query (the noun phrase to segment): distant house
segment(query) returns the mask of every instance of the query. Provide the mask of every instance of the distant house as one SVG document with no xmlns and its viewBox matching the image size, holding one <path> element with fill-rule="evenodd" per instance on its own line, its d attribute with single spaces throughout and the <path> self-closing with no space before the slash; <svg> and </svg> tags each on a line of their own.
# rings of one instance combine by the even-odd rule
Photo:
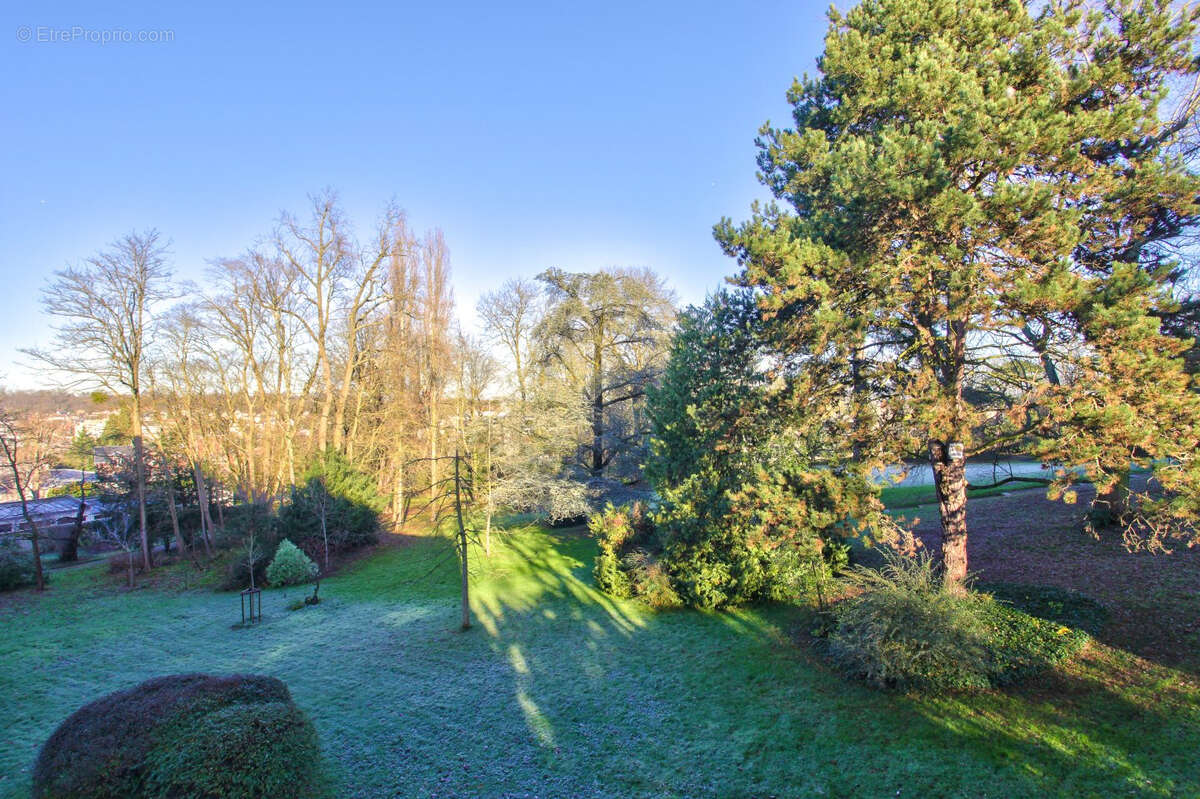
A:
<svg viewBox="0 0 1200 799">
<path fill-rule="evenodd" d="M 81 481 L 92 483 L 96 482 L 97 476 L 96 471 L 87 471 L 75 469 L 52 469 L 49 474 L 41 483 L 40 490 L 43 494 L 53 489 L 74 486 Z"/>
<path fill-rule="evenodd" d="M 97 473 L 107 469 L 119 469 L 133 461 L 133 447 L 129 445 L 117 445 L 115 446 L 98 446 L 93 449 L 94 463 Z"/>
<path fill-rule="evenodd" d="M 29 513 L 38 525 L 39 535 L 45 539 L 44 551 L 54 551 L 60 541 L 68 536 L 75 524 L 79 510 L 80 500 L 74 497 L 56 497 L 54 498 L 28 500 Z M 29 547 L 27 536 L 30 526 L 24 515 L 20 501 L 0 503 L 0 539 L 15 537 Z M 98 499 L 88 498 L 84 510 L 84 523 L 89 523 L 105 517 L 112 511 L 110 505 Z"/>
</svg>

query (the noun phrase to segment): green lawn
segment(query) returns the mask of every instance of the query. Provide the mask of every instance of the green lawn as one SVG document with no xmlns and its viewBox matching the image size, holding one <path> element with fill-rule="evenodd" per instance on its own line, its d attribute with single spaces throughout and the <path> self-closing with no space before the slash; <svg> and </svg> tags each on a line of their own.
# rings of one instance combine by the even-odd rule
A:
<svg viewBox="0 0 1200 799">
<path fill-rule="evenodd" d="M 880 497 L 888 509 L 910 508 L 937 503 L 934 485 L 894 485 L 881 488 Z M 1043 484 L 1021 481 L 1007 484 L 1002 486 L 968 490 L 968 498 L 975 498 L 1008 494 L 1016 491 L 1040 489 L 1044 493 L 1046 489 Z"/>
<path fill-rule="evenodd" d="M 340 796 L 685 797 L 1200 796 L 1200 689 L 1195 678 L 1095 644 L 1063 672 L 1022 688 L 970 697 L 921 698 L 877 693 L 831 672 L 803 641 L 808 611 L 784 606 L 730 613 L 650 612 L 634 603 L 609 600 L 589 586 L 593 543 L 574 534 L 527 529 L 514 534 L 475 580 L 476 629 L 459 633 L 454 568 L 440 539 L 384 550 L 322 586 L 323 604 L 291 613 L 284 606 L 302 592 L 264 591 L 265 623 L 249 630 L 230 629 L 239 616 L 237 596 L 201 590 L 116 592 L 97 564 L 57 572 L 52 590 L 42 597 L 25 592 L 0 606 L 0 703 L 5 731 L 0 741 L 0 797 L 27 796 L 29 767 L 41 742 L 69 712 L 94 697 L 156 675 L 189 671 L 265 673 L 282 678 L 315 723 Z"/>
</svg>

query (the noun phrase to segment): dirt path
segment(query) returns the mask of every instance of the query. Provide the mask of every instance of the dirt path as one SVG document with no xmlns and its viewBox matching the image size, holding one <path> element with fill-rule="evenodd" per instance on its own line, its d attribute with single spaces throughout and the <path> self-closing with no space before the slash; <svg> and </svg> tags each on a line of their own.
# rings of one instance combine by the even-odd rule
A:
<svg viewBox="0 0 1200 799">
<path fill-rule="evenodd" d="M 1096 540 L 1083 531 L 1083 517 L 1094 491 L 1088 486 L 1080 486 L 1078 503 L 1072 506 L 1047 500 L 1042 489 L 1023 490 L 1007 495 L 971 499 L 968 505 L 968 556 L 971 569 L 980 580 L 1050 585 L 1076 590 L 1105 604 L 1112 616 L 1099 637 L 1105 642 L 1167 665 L 1180 666 L 1200 674 L 1200 548 L 1178 548 L 1171 554 L 1129 553 L 1115 532 Z M 935 555 L 940 550 L 940 528 L 935 505 L 903 511 L 908 518 L 919 517 L 916 534 Z"/>
</svg>

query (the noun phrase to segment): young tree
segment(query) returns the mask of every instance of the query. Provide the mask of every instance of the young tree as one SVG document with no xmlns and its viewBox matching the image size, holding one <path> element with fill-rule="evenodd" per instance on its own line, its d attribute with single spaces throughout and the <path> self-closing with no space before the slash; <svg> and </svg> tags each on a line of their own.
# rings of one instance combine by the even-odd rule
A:
<svg viewBox="0 0 1200 799">
<path fill-rule="evenodd" d="M 45 580 L 41 563 L 39 525 L 29 507 L 29 500 L 37 498 L 41 483 L 62 452 L 57 426 L 40 414 L 28 413 L 18 416 L 5 409 L 0 409 L 0 454 L 4 459 L 4 468 L 12 475 L 14 488 L 21 503 L 22 515 L 28 527 L 35 569 L 37 591 L 45 590 Z"/>
<path fill-rule="evenodd" d="M 647 388 L 661 368 L 669 326 L 674 313 L 674 297 L 661 278 L 648 269 L 613 269 L 590 273 L 570 273 L 554 268 L 537 276 L 546 286 L 549 300 L 547 310 L 536 331 L 543 362 L 562 370 L 564 379 L 587 400 L 590 407 L 590 433 L 584 465 L 595 478 L 601 476 L 616 456 L 644 443 L 646 428 L 641 406 Z"/>
<path fill-rule="evenodd" d="M 93 527 L 99 538 L 116 545 L 126 554 L 128 587 L 133 588 L 135 584 L 134 553 L 138 548 L 138 538 L 133 519 L 133 511 L 124 499 L 116 499 L 109 502 L 109 508 L 104 516 L 98 517 Z"/>
<path fill-rule="evenodd" d="M 75 383 L 90 383 L 117 395 L 128 394 L 138 505 L 138 518 L 143 564 L 147 570 L 152 567 L 146 520 L 145 451 L 143 439 L 143 391 L 148 363 L 147 350 L 155 330 L 154 307 L 170 296 L 171 271 L 167 262 L 167 244 L 154 229 L 143 233 L 132 233 L 116 241 L 110 248 L 88 259 L 80 267 L 69 267 L 55 273 L 55 280 L 43 290 L 43 308 L 57 320 L 54 349 L 25 351 Z"/>
<path fill-rule="evenodd" d="M 714 231 L 723 248 L 744 266 L 739 282 L 758 290 L 768 336 L 807 359 L 787 389 L 801 415 L 833 428 L 871 466 L 894 464 L 923 451 L 933 467 L 942 524 L 945 571 L 950 584 L 961 584 L 967 572 L 965 457 L 1002 446 L 1023 447 L 1059 468 L 1053 493 L 1071 499 L 1068 487 L 1081 471 L 1105 489 L 1133 461 L 1154 466 L 1169 498 L 1141 503 L 1159 519 L 1186 526 L 1195 519 L 1200 469 L 1195 460 L 1200 414 L 1178 358 L 1184 344 L 1161 333 L 1159 316 L 1173 307 L 1155 266 L 1139 260 L 1136 246 L 1148 208 L 1194 220 L 1200 181 L 1168 149 L 1173 133 L 1158 112 L 1168 77 L 1197 74 L 1190 49 L 1197 9 L 1174 11 L 1166 0 L 1120 0 L 1096 8 L 1074 0 L 1035 5 L 947 0 L 867 0 L 846 15 L 833 11 L 819 76 L 796 82 L 789 93 L 796 129 L 763 128 L 758 159 L 764 183 L 791 212 L 771 203 L 738 228 L 724 219 Z M 1160 538 L 1165 528 L 1154 522 L 1146 528 L 1151 539 Z M 1121 142 L 1120 158 L 1108 155 L 1114 142 Z"/>
</svg>

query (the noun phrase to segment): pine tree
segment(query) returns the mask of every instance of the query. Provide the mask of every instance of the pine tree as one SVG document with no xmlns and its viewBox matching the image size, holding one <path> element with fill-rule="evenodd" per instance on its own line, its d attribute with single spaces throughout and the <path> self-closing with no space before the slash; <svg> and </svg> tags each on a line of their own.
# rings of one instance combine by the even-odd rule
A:
<svg viewBox="0 0 1200 799">
<path fill-rule="evenodd" d="M 1173 310 L 1161 247 L 1139 247 L 1156 218 L 1195 223 L 1200 180 L 1168 149 L 1175 131 L 1159 117 L 1169 79 L 1198 72 L 1191 50 L 1198 10 L 1173 11 L 1167 0 L 1122 0 L 1094 8 L 1074 0 L 1039 5 L 983 0 L 867 0 L 846 15 L 833 11 L 818 76 L 795 82 L 789 93 L 796 129 L 763 128 L 758 143 L 761 178 L 777 199 L 739 227 L 724 219 L 714 231 L 723 248 L 743 266 L 739 281 L 758 290 L 767 334 L 806 360 L 787 388 L 800 417 L 838 430 L 862 463 L 881 467 L 924 453 L 933 467 L 943 530 L 943 555 L 948 581 L 961 584 L 967 571 L 965 457 L 1003 447 L 1023 448 L 1060 467 L 1051 494 L 1073 499 L 1069 486 L 1082 473 L 1107 488 L 1134 462 L 1155 465 L 1168 496 L 1139 503 L 1139 534 L 1154 543 L 1174 534 L 1195 535 L 1199 411 L 1179 357 L 1186 343 L 1162 333 L 1160 318 Z"/>
</svg>

